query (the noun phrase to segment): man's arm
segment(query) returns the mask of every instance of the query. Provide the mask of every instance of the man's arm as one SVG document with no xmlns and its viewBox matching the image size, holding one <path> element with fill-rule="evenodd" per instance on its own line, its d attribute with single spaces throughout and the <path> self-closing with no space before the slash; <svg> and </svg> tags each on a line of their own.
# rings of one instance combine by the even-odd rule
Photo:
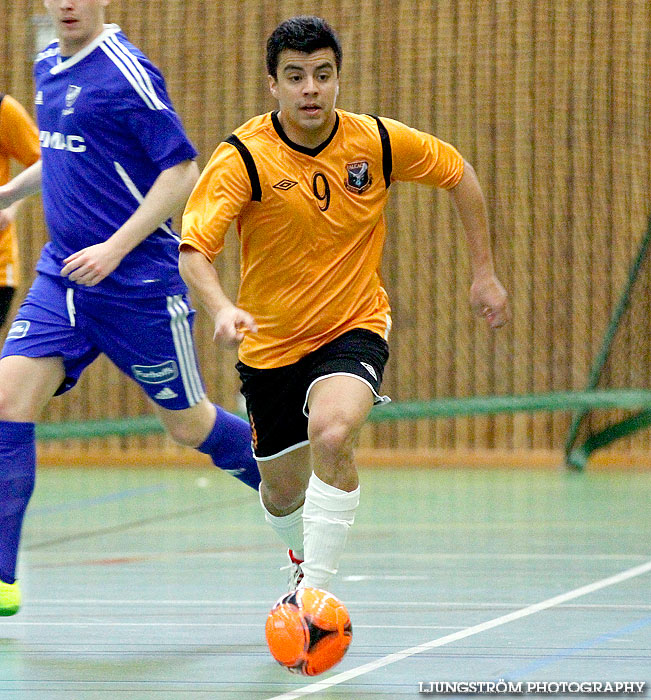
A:
<svg viewBox="0 0 651 700">
<path fill-rule="evenodd" d="M 42 168 L 42 163 L 40 160 L 35 163 L 17 175 L 6 184 L 0 187 L 0 209 L 5 209 L 24 198 L 31 195 L 39 192 L 41 188 Z"/>
<path fill-rule="evenodd" d="M 199 172 L 195 161 L 187 160 L 161 172 L 140 205 L 126 222 L 106 241 L 83 249 L 73 254 L 64 260 L 65 265 L 61 271 L 61 275 L 68 276 L 71 281 L 87 286 L 95 286 L 116 269 L 124 257 L 163 223 L 184 206 L 198 178 Z"/>
<path fill-rule="evenodd" d="M 202 305 L 213 319 L 215 328 L 213 337 L 214 341 L 221 340 L 228 343 L 237 343 L 242 340 L 246 331 L 257 332 L 257 326 L 252 316 L 247 312 L 235 306 L 226 295 L 222 288 L 217 271 L 207 258 L 199 251 L 187 245 L 182 245 L 179 258 L 179 269 L 182 277 L 188 286 L 192 297 Z"/>
<path fill-rule="evenodd" d="M 13 223 L 16 218 L 19 206 L 22 200 L 18 200 L 5 209 L 0 210 L 0 232 L 5 230 L 7 228 Z"/>
<path fill-rule="evenodd" d="M 485 203 L 480 185 L 474 169 L 468 162 L 464 160 L 464 173 L 458 184 L 449 191 L 459 214 L 466 234 L 473 279 L 470 291 L 470 303 L 475 314 L 486 318 L 491 328 L 501 327 L 511 318 L 506 291 L 495 275 Z"/>
</svg>

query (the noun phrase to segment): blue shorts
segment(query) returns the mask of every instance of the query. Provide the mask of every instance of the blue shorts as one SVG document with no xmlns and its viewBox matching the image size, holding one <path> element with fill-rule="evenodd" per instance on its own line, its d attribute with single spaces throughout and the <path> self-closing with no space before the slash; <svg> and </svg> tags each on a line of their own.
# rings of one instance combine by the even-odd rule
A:
<svg viewBox="0 0 651 700">
<path fill-rule="evenodd" d="M 185 294 L 144 298 L 112 297 L 89 291 L 82 287 L 68 288 L 61 279 L 40 273 L 27 294 L 8 333 L 1 357 L 18 355 L 32 358 L 58 356 L 63 358 L 66 377 L 56 393 L 61 394 L 73 387 L 84 369 L 101 353 L 105 353 L 118 368 L 137 382 L 154 402 L 167 409 L 180 410 L 197 404 L 206 394 L 198 367 L 192 335 L 194 312 Z"/>
</svg>

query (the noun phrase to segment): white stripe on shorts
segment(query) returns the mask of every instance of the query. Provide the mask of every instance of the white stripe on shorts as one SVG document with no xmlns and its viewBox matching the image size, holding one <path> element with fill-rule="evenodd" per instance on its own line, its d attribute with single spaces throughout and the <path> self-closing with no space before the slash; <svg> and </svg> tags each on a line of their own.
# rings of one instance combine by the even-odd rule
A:
<svg viewBox="0 0 651 700">
<path fill-rule="evenodd" d="M 265 457 L 260 457 L 254 454 L 256 461 L 264 462 L 276 459 L 300 448 L 310 444 L 310 440 L 305 440 L 290 446 L 282 450 L 275 454 Z"/>
<path fill-rule="evenodd" d="M 202 385 L 197 363 L 191 329 L 188 320 L 189 308 L 183 299 L 182 295 L 167 296 L 167 308 L 171 318 L 170 325 L 182 380 L 188 401 L 191 406 L 195 405 L 205 397 Z"/>
<path fill-rule="evenodd" d="M 71 327 L 75 327 L 76 323 L 75 317 L 76 315 L 76 311 L 74 303 L 74 288 L 68 288 L 66 292 L 66 304 Z"/>
<path fill-rule="evenodd" d="M 356 379 L 367 385 L 370 389 L 374 398 L 374 405 L 390 403 L 392 399 L 386 395 L 379 395 L 368 380 L 356 374 L 342 371 L 337 371 L 329 374 L 320 376 L 313 380 L 307 389 L 303 409 L 303 413 L 305 416 L 309 416 L 308 405 L 309 395 L 312 388 L 319 381 L 335 376 L 348 376 Z"/>
</svg>

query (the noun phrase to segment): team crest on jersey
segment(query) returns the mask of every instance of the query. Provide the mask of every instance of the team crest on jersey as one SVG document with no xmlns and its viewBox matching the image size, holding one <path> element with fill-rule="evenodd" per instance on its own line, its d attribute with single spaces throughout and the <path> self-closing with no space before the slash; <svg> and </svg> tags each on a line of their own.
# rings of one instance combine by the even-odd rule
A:
<svg viewBox="0 0 651 700">
<path fill-rule="evenodd" d="M 70 84 L 69 84 L 66 95 L 65 99 L 66 107 L 62 112 L 62 117 L 73 113 L 74 111 L 73 106 L 80 94 L 82 87 Z"/>
<path fill-rule="evenodd" d="M 346 164 L 347 178 L 345 181 L 345 188 L 354 193 L 360 194 L 367 190 L 372 185 L 372 178 L 369 172 L 369 166 L 367 161 L 358 161 Z"/>
</svg>

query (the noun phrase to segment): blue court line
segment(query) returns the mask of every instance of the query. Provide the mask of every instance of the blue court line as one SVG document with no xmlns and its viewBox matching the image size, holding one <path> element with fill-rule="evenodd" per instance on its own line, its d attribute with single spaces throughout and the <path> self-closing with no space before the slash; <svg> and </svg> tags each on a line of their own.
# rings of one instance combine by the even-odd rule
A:
<svg viewBox="0 0 651 700">
<path fill-rule="evenodd" d="M 505 673 L 501 678 L 505 680 L 519 680 L 529 675 L 530 673 L 570 657 L 574 656 L 620 636 L 639 630 L 651 624 L 651 616 L 636 621 L 616 630 L 604 634 L 584 642 L 574 647 L 565 649 L 553 655 L 543 657 L 523 667 L 516 669 L 510 673 Z"/>
<path fill-rule="evenodd" d="M 147 494 L 158 493 L 168 490 L 168 486 L 164 484 L 154 486 L 150 486 L 131 489 L 104 495 L 93 498 L 59 504 L 51 506 L 43 506 L 27 510 L 27 517 L 49 515 L 55 513 L 78 510 L 97 505 L 101 505 Z"/>
</svg>

